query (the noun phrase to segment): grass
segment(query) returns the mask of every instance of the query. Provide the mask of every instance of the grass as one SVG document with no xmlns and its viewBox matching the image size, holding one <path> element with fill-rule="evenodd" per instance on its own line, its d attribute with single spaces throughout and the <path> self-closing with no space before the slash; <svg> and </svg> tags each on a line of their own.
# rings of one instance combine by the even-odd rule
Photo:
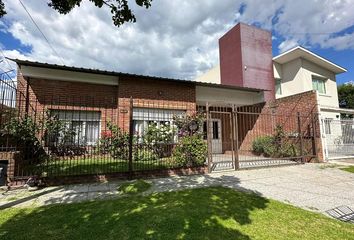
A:
<svg viewBox="0 0 354 240">
<path fill-rule="evenodd" d="M 127 194 L 132 195 L 144 192 L 148 190 L 151 186 L 151 184 L 143 180 L 135 180 L 133 181 L 124 183 L 118 187 L 118 190 L 123 193 Z"/>
<path fill-rule="evenodd" d="M 341 170 L 346 171 L 352 173 L 354 173 L 354 166 L 350 166 L 348 167 L 340 168 Z"/>
<path fill-rule="evenodd" d="M 315 213 L 303 210 L 277 201 L 269 200 L 253 194 L 241 192 L 226 188 L 218 187 L 209 188 L 193 189 L 174 192 L 157 193 L 147 196 L 131 196 L 114 200 L 87 202 L 63 205 L 54 205 L 37 208 L 15 208 L 3 210 L 0 215 L 0 239 L 10 239 L 14 240 L 25 239 L 73 239 L 77 240 L 82 239 L 197 239 L 288 239 L 354 239 L 354 226 Z"/>
<path fill-rule="evenodd" d="M 95 174 L 99 174 L 119 172 L 128 172 L 129 166 L 128 160 L 121 160 L 108 157 L 102 157 L 98 156 L 96 157 L 84 158 L 62 159 L 51 160 L 43 164 L 42 167 L 45 176 L 65 176 L 76 175 Z M 162 158 L 162 159 L 147 161 L 133 161 L 133 170 L 137 171 L 144 170 L 152 170 L 173 168 L 178 166 L 173 160 L 172 158 Z"/>
<path fill-rule="evenodd" d="M 323 164 L 319 166 L 320 169 L 335 168 L 337 168 L 341 166 L 341 165 L 333 163 L 325 163 L 327 164 Z"/>
</svg>

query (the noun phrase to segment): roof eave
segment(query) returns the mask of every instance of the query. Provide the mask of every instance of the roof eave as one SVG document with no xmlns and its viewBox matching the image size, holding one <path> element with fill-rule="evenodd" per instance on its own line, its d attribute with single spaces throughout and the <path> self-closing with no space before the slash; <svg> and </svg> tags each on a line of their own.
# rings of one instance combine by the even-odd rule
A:
<svg viewBox="0 0 354 240">
<path fill-rule="evenodd" d="M 97 74 L 116 76 L 139 77 L 147 79 L 151 79 L 156 80 L 173 82 L 189 84 L 193 84 L 196 86 L 205 86 L 218 88 L 231 89 L 250 92 L 262 92 L 268 90 L 261 89 L 242 87 L 212 83 L 200 82 L 182 79 L 168 78 L 154 76 L 142 75 L 127 73 L 120 72 L 110 71 L 95 69 L 82 68 L 70 66 L 53 64 L 37 62 L 25 60 L 8 58 L 6 59 L 16 62 L 20 67 L 21 65 L 28 66 L 46 68 L 62 70 L 71 71 L 76 71 L 88 73 Z"/>
<path fill-rule="evenodd" d="M 295 51 L 300 50 L 302 54 L 302 57 L 307 58 L 307 55 L 304 54 L 310 54 L 311 56 L 316 58 L 323 62 L 325 64 L 331 66 L 329 67 L 323 67 L 337 74 L 347 72 L 347 69 L 344 68 L 322 57 L 300 46 L 297 46 L 285 52 L 280 54 L 277 56 L 273 57 L 273 61 L 277 63 L 281 64 L 283 63 L 279 62 L 283 57 L 290 54 L 294 54 Z"/>
</svg>

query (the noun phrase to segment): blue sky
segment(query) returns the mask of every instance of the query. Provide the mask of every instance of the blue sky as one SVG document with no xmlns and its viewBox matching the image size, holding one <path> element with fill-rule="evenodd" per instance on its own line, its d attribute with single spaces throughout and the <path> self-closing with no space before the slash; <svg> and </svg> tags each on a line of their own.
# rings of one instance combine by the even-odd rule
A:
<svg viewBox="0 0 354 240">
<path fill-rule="evenodd" d="M 37 61 L 86 67 L 186 79 L 192 79 L 218 64 L 218 39 L 236 23 L 240 21 L 272 31 L 273 37 L 273 56 L 296 46 L 300 45 L 329 60 L 349 70 L 337 76 L 338 84 L 354 80 L 354 4 L 349 0 L 336 1 L 280 0 L 223 0 L 222 4 L 214 0 L 180 0 L 172 1 L 154 0 L 150 10 L 132 6 L 137 18 L 137 23 L 127 24 L 120 28 L 113 26 L 108 8 L 97 9 L 91 2 L 84 1 L 81 7 L 75 9 L 67 15 L 60 15 L 46 5 L 43 1 L 33 0 L 23 1 L 28 10 L 55 49 L 54 52 L 30 20 L 27 14 L 17 0 L 5 0 L 7 15 L 0 20 L 0 46 L 4 55 L 13 58 L 31 59 Z M 1 62 L 0 68 L 9 69 L 7 63 Z"/>
</svg>

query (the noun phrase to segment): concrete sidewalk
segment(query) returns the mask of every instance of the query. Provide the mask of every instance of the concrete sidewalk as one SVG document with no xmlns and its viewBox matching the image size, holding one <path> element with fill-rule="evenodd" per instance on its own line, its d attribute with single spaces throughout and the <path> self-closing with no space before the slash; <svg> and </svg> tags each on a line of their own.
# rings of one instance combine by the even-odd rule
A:
<svg viewBox="0 0 354 240">
<path fill-rule="evenodd" d="M 307 164 L 285 167 L 251 170 L 222 172 L 204 175 L 187 176 L 152 179 L 146 180 L 153 184 L 153 187 L 144 194 L 190 188 L 220 185 L 242 190 L 253 191 L 265 197 L 274 199 L 300 207 L 309 210 L 323 213 L 327 210 L 340 206 L 345 205 L 354 209 L 354 174 L 339 170 L 337 165 L 319 164 Z M 102 183 L 72 185 L 56 187 L 50 187 L 33 192 L 29 192 L 26 190 L 16 190 L 0 194 L 0 208 L 32 206 L 38 206 L 59 203 L 63 204 L 68 203 L 100 199 L 110 199 L 122 196 L 116 189 L 124 181 Z"/>
</svg>

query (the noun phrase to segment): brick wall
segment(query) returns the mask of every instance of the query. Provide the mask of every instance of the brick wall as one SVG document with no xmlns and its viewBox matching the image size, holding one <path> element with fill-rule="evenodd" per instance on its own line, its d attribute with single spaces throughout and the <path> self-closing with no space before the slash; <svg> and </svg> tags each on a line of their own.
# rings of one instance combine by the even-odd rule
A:
<svg viewBox="0 0 354 240">
<path fill-rule="evenodd" d="M 72 82 L 56 80 L 51 80 L 32 78 L 25 79 L 19 72 L 18 79 L 19 85 L 18 90 L 18 94 L 17 108 L 23 113 L 25 112 L 26 104 L 26 100 L 27 82 L 29 82 L 29 115 L 40 121 L 46 110 L 69 110 L 92 111 L 97 111 L 101 113 L 101 129 L 104 130 L 106 126 L 106 121 L 118 122 L 118 86 L 112 86 L 87 83 Z"/>
<path fill-rule="evenodd" d="M 241 108 L 237 111 L 242 112 L 250 112 L 250 114 L 244 113 L 239 113 L 238 118 L 240 153 L 245 154 L 252 152 L 252 142 L 258 137 L 266 135 L 272 135 L 277 124 L 283 125 L 284 132 L 294 136 L 291 140 L 298 144 L 299 138 L 296 137 L 299 131 L 297 113 L 300 113 L 300 127 L 303 138 L 305 151 L 311 151 L 307 154 L 311 154 L 314 147 L 319 161 L 323 161 L 323 154 L 320 133 L 320 123 L 318 117 L 317 94 L 313 91 L 307 92 L 267 102 L 264 106 L 253 106 Z M 251 114 L 251 108 L 257 114 Z M 312 138 L 313 134 L 314 131 L 314 141 Z M 313 147 L 312 144 L 316 145 Z"/>
<path fill-rule="evenodd" d="M 181 110 L 185 110 L 189 113 L 194 113 L 196 110 L 196 98 L 195 87 L 193 83 L 187 83 L 183 82 L 179 83 L 174 81 L 156 80 L 149 79 L 138 77 L 120 77 L 119 80 L 118 94 L 119 98 L 119 110 L 121 114 L 124 112 L 124 116 L 121 116 L 120 127 L 125 130 L 129 129 L 129 113 L 130 97 L 133 97 L 133 106 L 141 108 L 155 108 Z"/>
<path fill-rule="evenodd" d="M 190 113 L 195 112 L 196 108 L 196 102 L 195 87 L 193 83 L 177 82 L 173 81 L 159 80 L 137 77 L 127 77 L 123 76 L 119 78 L 119 86 L 113 86 L 85 83 L 30 78 L 25 79 L 19 70 L 18 79 L 18 96 L 17 107 L 23 114 L 25 111 L 26 102 L 27 80 L 30 83 L 29 88 L 29 113 L 38 120 L 40 120 L 46 109 L 76 110 L 89 111 L 101 111 L 101 129 L 105 130 L 107 121 L 113 122 L 126 131 L 129 129 L 129 119 L 130 97 L 134 98 L 134 107 L 157 108 L 166 109 L 185 110 Z"/>
</svg>

